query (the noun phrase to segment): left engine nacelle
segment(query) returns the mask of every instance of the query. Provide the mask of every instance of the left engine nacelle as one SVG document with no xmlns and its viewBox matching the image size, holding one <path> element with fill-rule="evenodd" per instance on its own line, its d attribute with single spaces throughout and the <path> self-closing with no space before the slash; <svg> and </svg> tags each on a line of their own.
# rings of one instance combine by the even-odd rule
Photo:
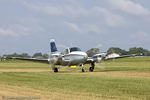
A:
<svg viewBox="0 0 150 100">
<path fill-rule="evenodd" d="M 63 56 L 59 53 L 55 54 L 52 54 L 49 59 L 49 63 L 56 65 L 58 65 L 61 61 L 62 57 Z"/>
</svg>

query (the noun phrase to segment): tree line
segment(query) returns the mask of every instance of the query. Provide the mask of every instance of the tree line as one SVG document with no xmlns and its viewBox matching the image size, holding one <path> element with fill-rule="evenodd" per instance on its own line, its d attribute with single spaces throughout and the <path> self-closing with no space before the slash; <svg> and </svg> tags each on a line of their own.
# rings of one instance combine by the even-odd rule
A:
<svg viewBox="0 0 150 100">
<path fill-rule="evenodd" d="M 108 49 L 106 53 L 107 55 L 112 53 L 116 53 L 122 55 L 129 55 L 144 56 L 150 56 L 150 51 L 141 47 L 133 47 L 128 49 L 130 50 L 127 51 L 117 47 L 112 47 Z M 43 55 L 41 52 L 37 52 L 39 53 L 34 53 L 31 57 L 28 53 L 16 54 L 18 53 L 8 54 L 4 54 L 3 57 L 21 57 L 32 58 L 30 57 L 35 58 L 44 58 L 45 59 L 49 57 L 49 54 L 44 53 Z M 92 48 L 85 53 L 87 53 L 89 57 L 91 57 L 95 54 L 101 53 L 100 52 L 99 48 Z"/>
<path fill-rule="evenodd" d="M 50 55 L 45 53 L 43 54 L 40 52 L 37 53 L 35 53 L 31 56 L 27 53 L 17 54 L 19 53 L 8 54 L 4 54 L 3 57 L 19 57 L 32 58 L 42 58 L 40 59 L 45 58 L 46 60 L 49 56 Z"/>
<path fill-rule="evenodd" d="M 150 56 L 150 51 L 141 47 L 135 47 L 129 48 L 129 50 L 128 51 L 121 49 L 117 47 L 112 47 L 108 49 L 106 53 L 108 54 L 106 55 L 110 54 L 115 53 L 122 55 L 130 55 L 143 56 Z M 89 50 L 88 49 L 87 53 L 89 57 L 93 56 L 95 54 L 100 53 L 100 52 L 99 48 L 93 48 Z"/>
</svg>

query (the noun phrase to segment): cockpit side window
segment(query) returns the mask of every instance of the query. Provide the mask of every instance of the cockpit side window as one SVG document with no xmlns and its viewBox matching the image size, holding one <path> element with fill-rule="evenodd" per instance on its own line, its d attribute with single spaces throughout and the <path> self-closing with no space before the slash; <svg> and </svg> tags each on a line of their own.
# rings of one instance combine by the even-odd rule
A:
<svg viewBox="0 0 150 100">
<path fill-rule="evenodd" d="M 66 50 L 65 48 L 65 54 L 69 54 L 70 52 L 68 47 Z"/>
<path fill-rule="evenodd" d="M 72 47 L 74 48 L 70 48 L 70 52 L 77 51 L 81 51 L 81 49 L 76 47 Z"/>
<path fill-rule="evenodd" d="M 65 54 L 68 54 L 69 53 L 68 49 L 65 49 Z"/>
</svg>

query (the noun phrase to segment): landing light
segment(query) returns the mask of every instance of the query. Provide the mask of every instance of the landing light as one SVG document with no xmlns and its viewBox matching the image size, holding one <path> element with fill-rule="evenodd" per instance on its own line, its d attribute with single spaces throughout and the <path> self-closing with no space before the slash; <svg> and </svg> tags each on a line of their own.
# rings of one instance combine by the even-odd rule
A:
<svg viewBox="0 0 150 100">
<path fill-rule="evenodd" d="M 79 68 L 81 66 L 72 66 L 69 68 Z"/>
</svg>

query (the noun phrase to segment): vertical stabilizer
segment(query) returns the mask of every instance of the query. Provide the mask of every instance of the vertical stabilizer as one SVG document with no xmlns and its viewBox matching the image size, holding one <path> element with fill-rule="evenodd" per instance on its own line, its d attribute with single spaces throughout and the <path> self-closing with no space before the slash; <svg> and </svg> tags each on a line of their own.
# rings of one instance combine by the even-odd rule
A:
<svg viewBox="0 0 150 100">
<path fill-rule="evenodd" d="M 53 39 L 51 39 L 50 42 L 51 53 L 57 52 L 56 43 L 55 45 L 55 40 Z"/>
</svg>

